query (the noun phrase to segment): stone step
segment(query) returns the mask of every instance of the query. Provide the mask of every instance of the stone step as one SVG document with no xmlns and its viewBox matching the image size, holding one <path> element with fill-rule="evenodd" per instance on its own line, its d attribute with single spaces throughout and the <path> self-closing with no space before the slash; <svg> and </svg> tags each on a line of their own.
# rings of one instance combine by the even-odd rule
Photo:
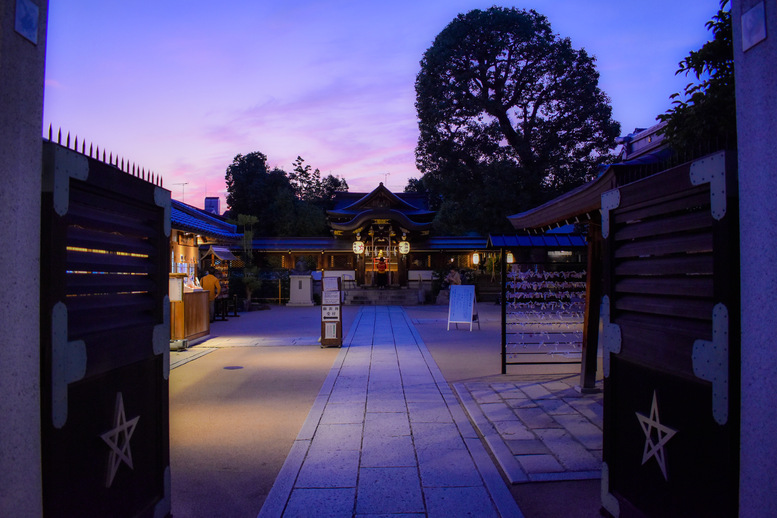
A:
<svg viewBox="0 0 777 518">
<path fill-rule="evenodd" d="M 347 305 L 418 305 L 418 294 L 416 290 L 400 289 L 392 289 L 382 290 L 376 289 L 356 289 L 346 290 L 344 303 Z"/>
</svg>

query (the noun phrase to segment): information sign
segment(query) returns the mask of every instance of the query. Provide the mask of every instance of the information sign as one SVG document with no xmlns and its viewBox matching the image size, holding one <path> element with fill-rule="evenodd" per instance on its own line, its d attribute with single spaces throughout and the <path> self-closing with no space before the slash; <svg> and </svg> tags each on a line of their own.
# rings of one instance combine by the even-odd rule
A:
<svg viewBox="0 0 777 518">
<path fill-rule="evenodd" d="M 340 303 L 340 291 L 322 291 L 322 305 L 335 305 Z"/>
<path fill-rule="evenodd" d="M 448 325 L 447 329 L 450 330 L 450 324 L 465 323 L 470 325 L 470 332 L 472 329 L 472 323 L 477 320 L 478 324 L 478 329 L 480 329 L 479 319 L 477 319 L 477 314 L 475 296 L 475 289 L 474 285 L 450 285 Z"/>
<path fill-rule="evenodd" d="M 341 281 L 340 277 L 323 277 L 322 282 L 322 292 L 321 321 L 322 325 L 321 332 L 321 346 L 324 347 L 334 346 L 338 347 L 342 346 L 342 310 Z"/>
</svg>

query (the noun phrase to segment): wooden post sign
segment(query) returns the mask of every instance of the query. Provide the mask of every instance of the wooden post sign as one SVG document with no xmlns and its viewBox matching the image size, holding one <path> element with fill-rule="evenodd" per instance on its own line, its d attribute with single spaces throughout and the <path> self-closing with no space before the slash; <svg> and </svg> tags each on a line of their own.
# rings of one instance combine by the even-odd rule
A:
<svg viewBox="0 0 777 518">
<path fill-rule="evenodd" d="M 321 347 L 341 347 L 343 338 L 342 327 L 342 312 L 341 281 L 340 277 L 322 277 L 322 283 L 323 287 L 322 292 L 322 312 Z"/>
<path fill-rule="evenodd" d="M 462 323 L 469 324 L 471 332 L 473 323 L 476 320 L 480 330 L 480 324 L 477 313 L 475 297 L 475 285 L 451 285 L 450 288 L 448 321 L 447 330 L 449 330 L 451 323 L 457 324 Z"/>
</svg>

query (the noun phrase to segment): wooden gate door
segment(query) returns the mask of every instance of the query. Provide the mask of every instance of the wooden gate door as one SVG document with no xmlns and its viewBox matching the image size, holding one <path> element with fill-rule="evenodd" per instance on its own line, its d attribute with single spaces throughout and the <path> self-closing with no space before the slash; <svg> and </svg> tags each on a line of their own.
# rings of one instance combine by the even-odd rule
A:
<svg viewBox="0 0 777 518">
<path fill-rule="evenodd" d="M 691 517 L 736 516 L 738 488 L 739 356 L 738 210 L 734 157 L 721 152 L 617 188 L 602 195 L 602 232 L 605 239 L 604 292 L 601 321 L 600 346 L 604 356 L 605 391 L 602 496 L 603 506 L 612 516 Z"/>
<path fill-rule="evenodd" d="M 170 514 L 169 436 L 168 425 L 169 325 L 168 280 L 170 220 L 170 192 L 118 168 L 50 141 L 44 141 L 44 188 L 42 209 L 41 278 L 42 438 L 44 516 L 52 517 L 164 517 Z"/>
</svg>

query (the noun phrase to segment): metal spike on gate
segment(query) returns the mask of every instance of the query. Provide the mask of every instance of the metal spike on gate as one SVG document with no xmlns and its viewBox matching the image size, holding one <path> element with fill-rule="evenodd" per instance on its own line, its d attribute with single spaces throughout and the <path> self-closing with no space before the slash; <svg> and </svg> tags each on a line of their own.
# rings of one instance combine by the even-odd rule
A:
<svg viewBox="0 0 777 518">
<path fill-rule="evenodd" d="M 70 132 L 68 132 L 67 137 L 66 144 L 66 146 L 69 150 L 70 146 Z"/>
<path fill-rule="evenodd" d="M 89 156 L 91 159 L 93 156 L 93 145 L 94 144 L 90 143 Z"/>
<path fill-rule="evenodd" d="M 60 127 L 58 131 L 57 144 L 61 144 L 61 128 Z"/>
<path fill-rule="evenodd" d="M 53 133 L 53 129 L 51 124 L 50 123 L 48 134 L 48 140 L 51 141 L 52 141 Z"/>
<path fill-rule="evenodd" d="M 77 134 L 75 137 L 74 146 L 74 150 L 78 151 L 78 143 Z"/>
</svg>

